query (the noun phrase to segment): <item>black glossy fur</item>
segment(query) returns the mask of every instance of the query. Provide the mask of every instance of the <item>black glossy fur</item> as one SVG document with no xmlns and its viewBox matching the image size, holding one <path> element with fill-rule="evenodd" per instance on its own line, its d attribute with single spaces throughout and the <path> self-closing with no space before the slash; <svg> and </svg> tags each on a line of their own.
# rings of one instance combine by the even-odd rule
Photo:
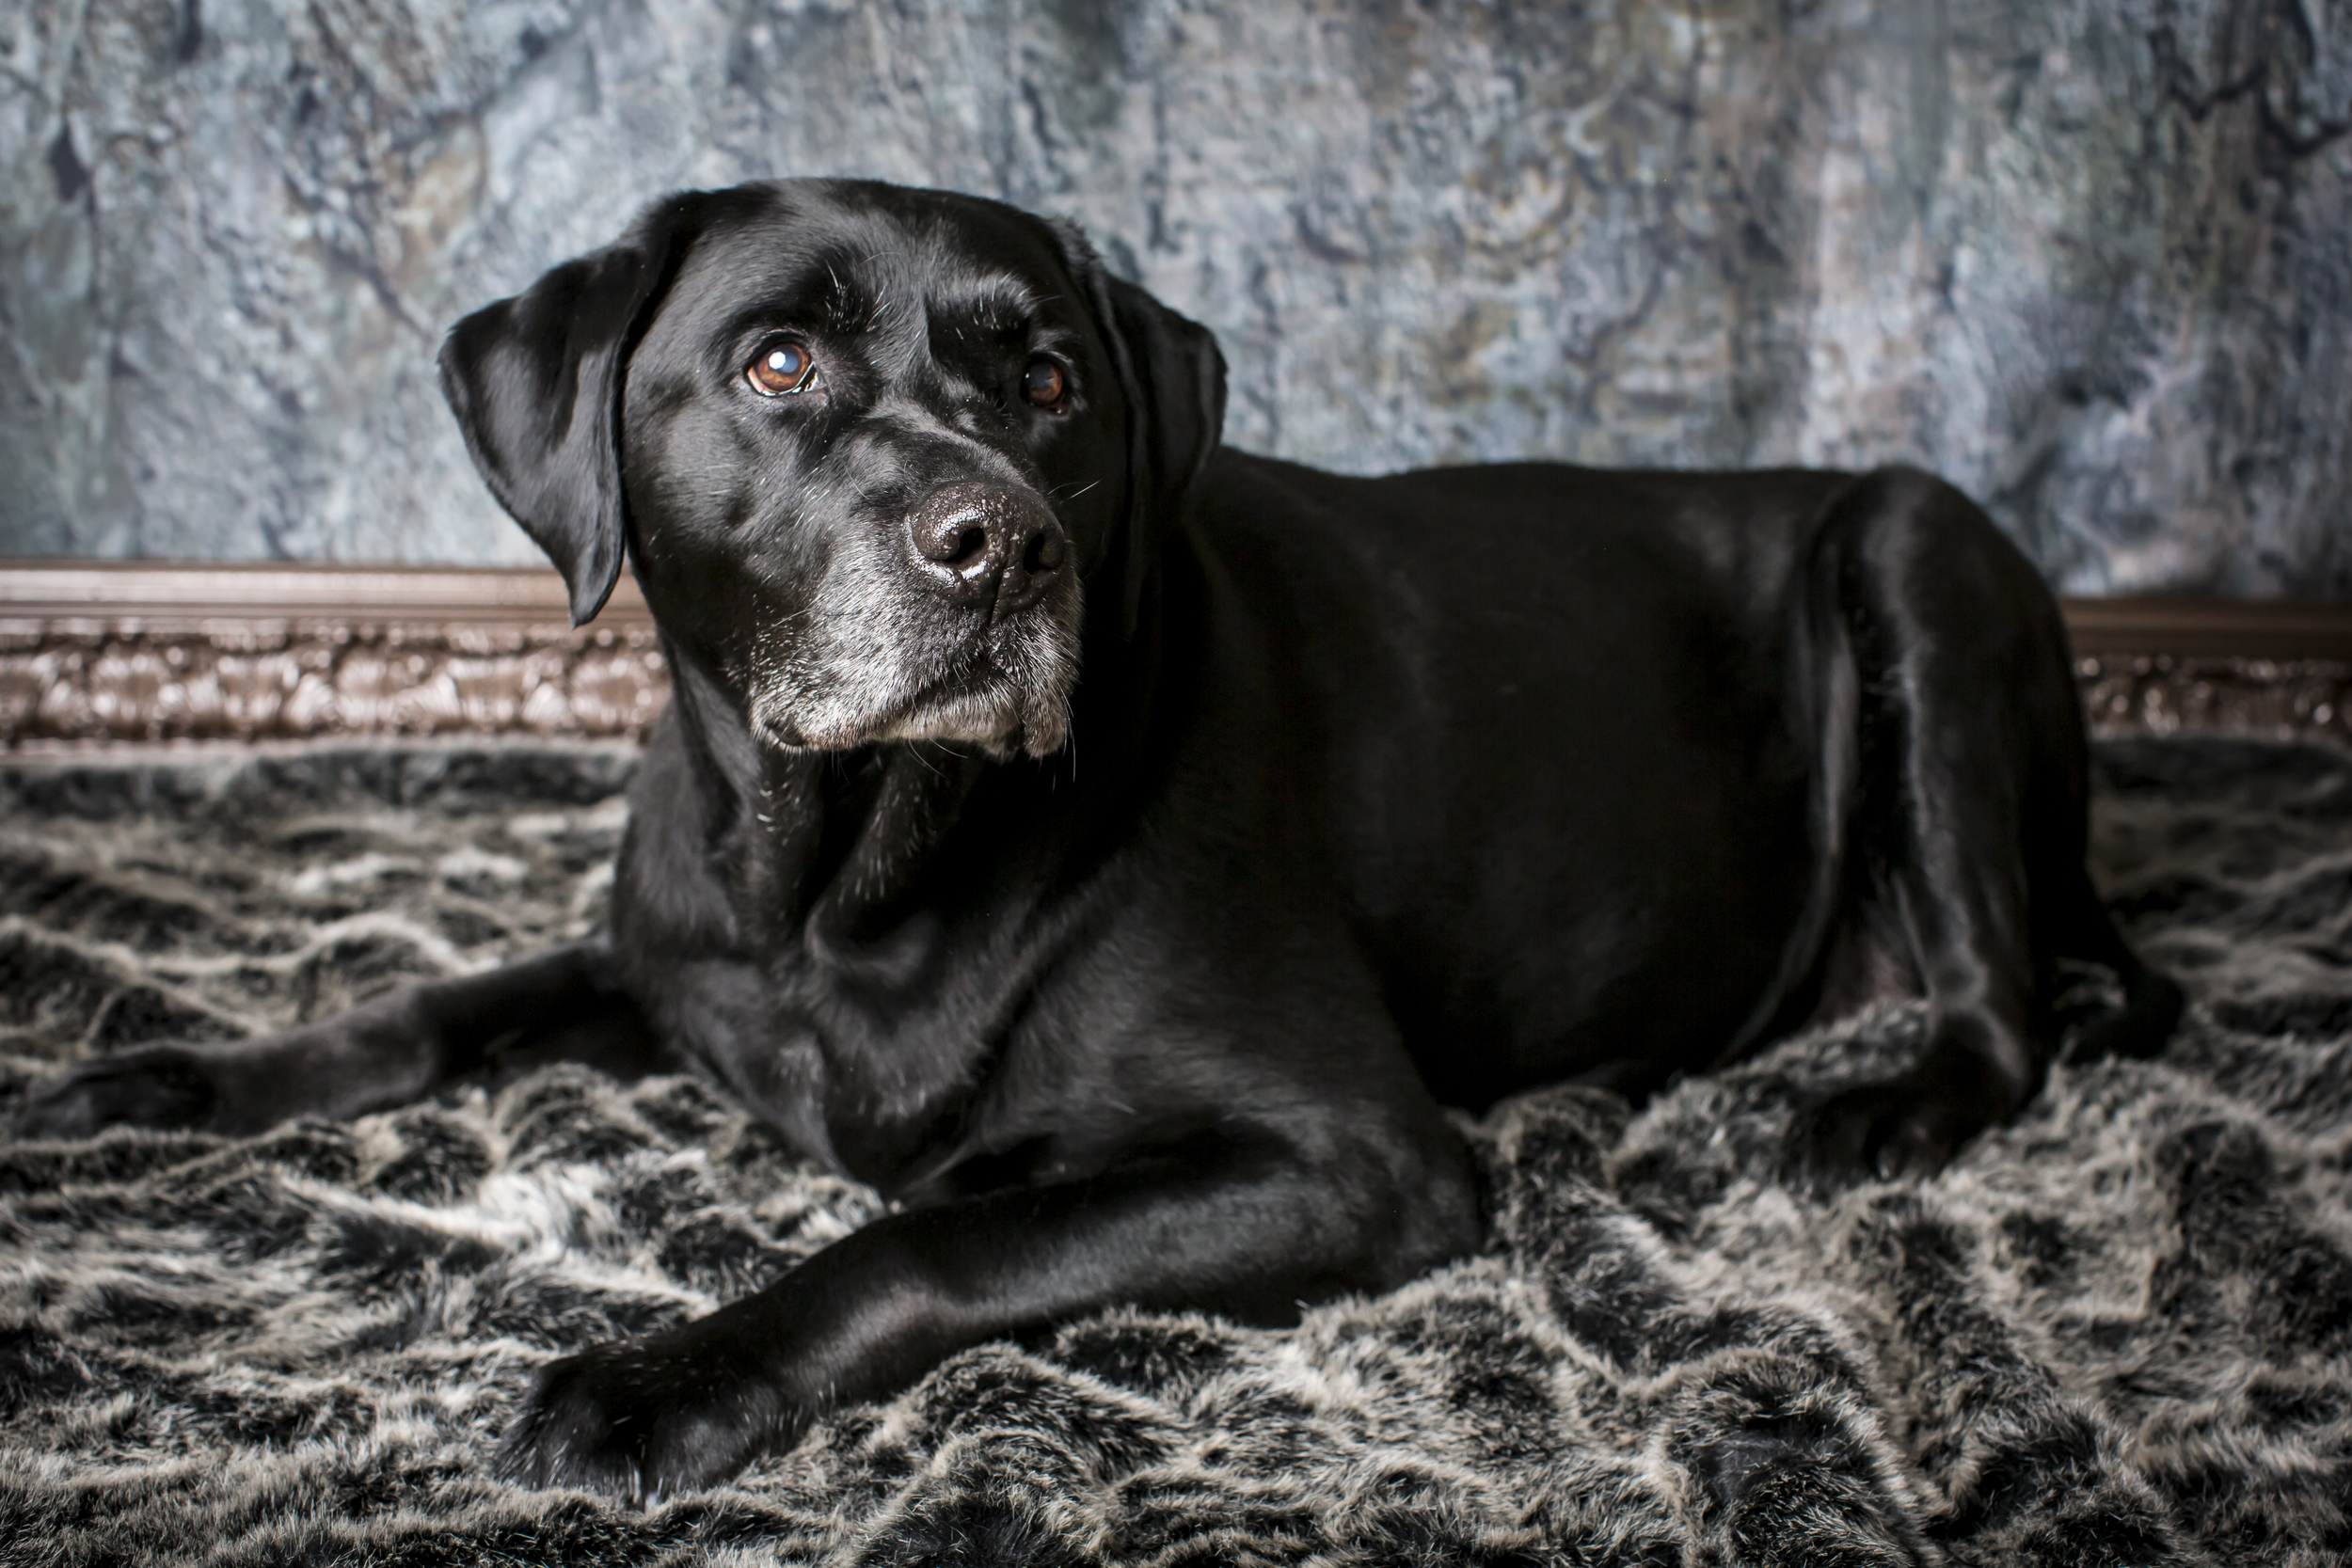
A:
<svg viewBox="0 0 2352 1568">
<path fill-rule="evenodd" d="M 1444 1113 L 1549 1081 L 1644 1090 L 1738 1055 L 1814 1017 L 1901 989 L 1929 998 L 1931 1044 L 1917 1073 L 1819 1104 L 1791 1154 L 1816 1175 L 1924 1172 L 2037 1092 L 2058 1044 L 2050 996 L 2064 960 L 2108 967 L 2126 1001 L 2083 1037 L 2088 1052 L 2151 1051 L 2178 1015 L 2179 993 L 2125 949 L 2085 875 L 2086 753 L 2061 625 L 2040 578 L 1969 501 L 1921 473 L 1610 474 L 1538 464 L 1350 480 L 1219 449 L 1224 369 L 1209 334 L 1105 273 L 1075 233 L 976 198 L 847 182 L 788 182 L 668 199 L 620 241 L 459 325 L 442 355 L 449 396 L 491 487 L 568 576 L 576 618 L 595 614 L 628 556 L 662 629 L 675 696 L 635 782 L 609 942 L 414 990 L 264 1041 L 151 1047 L 80 1069 L 32 1099 L 23 1125 L 54 1135 L 118 1121 L 247 1128 L 303 1112 L 345 1116 L 406 1101 L 501 1052 L 691 1063 L 817 1159 L 877 1184 L 904 1205 L 756 1294 L 679 1329 L 590 1350 L 552 1366 L 507 1441 L 511 1475 L 652 1497 L 720 1479 L 833 1402 L 897 1388 L 950 1350 L 1123 1301 L 1280 1322 L 1302 1301 L 1392 1286 L 1478 1244 L 1481 1196 Z M 764 394 L 745 368 L 788 339 L 816 368 L 799 390 Z M 1042 406 L 1023 395 L 1044 362 L 1065 389 Z"/>
</svg>

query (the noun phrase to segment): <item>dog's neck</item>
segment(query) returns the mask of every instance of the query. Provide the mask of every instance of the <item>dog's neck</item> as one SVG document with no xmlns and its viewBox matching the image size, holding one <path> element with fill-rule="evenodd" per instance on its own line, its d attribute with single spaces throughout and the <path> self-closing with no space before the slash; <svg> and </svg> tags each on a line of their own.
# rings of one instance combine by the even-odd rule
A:
<svg viewBox="0 0 2352 1568">
<path fill-rule="evenodd" d="M 739 702 L 694 652 L 664 638 L 677 716 L 709 804 L 704 816 L 734 901 L 736 921 L 750 955 L 771 970 L 814 955 L 831 966 L 867 969 L 883 984 L 914 958 L 895 936 L 898 914 L 919 902 L 912 896 L 984 786 L 1041 792 L 1055 809 L 1040 814 L 1033 801 L 1020 816 L 1078 817 L 1115 804 L 1148 752 L 1163 619 L 1156 593 L 1133 636 L 1090 621 L 1068 743 L 1054 758 L 1001 761 L 931 742 L 894 742 L 837 753 L 775 746 L 756 737 Z"/>
<path fill-rule="evenodd" d="M 766 916 L 774 944 L 817 947 L 835 962 L 848 961 L 898 926 L 895 917 L 961 816 L 965 801 L 991 764 L 979 756 L 928 743 L 898 742 L 841 755 L 763 747 L 757 782 L 742 808 L 750 816 L 741 836 L 748 849 L 739 896 L 753 922 Z"/>
<path fill-rule="evenodd" d="M 765 744 L 755 736 L 738 702 L 701 660 L 665 638 L 665 656 L 673 673 L 673 701 L 707 803 L 704 818 L 736 908 L 737 924 L 758 958 L 771 959 L 778 943 L 800 943 L 813 931 L 820 942 L 855 941 L 910 892 L 988 764 L 930 743 L 895 743 L 834 753 Z"/>
</svg>

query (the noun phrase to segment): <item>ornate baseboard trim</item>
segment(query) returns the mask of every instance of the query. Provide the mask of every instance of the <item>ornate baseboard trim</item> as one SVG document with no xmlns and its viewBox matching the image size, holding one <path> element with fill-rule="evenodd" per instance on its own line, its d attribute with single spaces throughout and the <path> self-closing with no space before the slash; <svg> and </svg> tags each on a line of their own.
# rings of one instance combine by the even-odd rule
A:
<svg viewBox="0 0 2352 1568">
<path fill-rule="evenodd" d="M 639 739 L 667 699 L 667 677 L 650 618 L 633 584 L 625 578 L 595 623 L 571 629 L 560 579 L 547 570 L 0 562 L 0 743 L 19 752 L 125 743 L 292 740 L 328 736 L 513 736 Z M 2274 604 L 2168 597 L 2063 601 L 2088 713 L 2100 734 L 2217 732 L 2352 740 L 2352 604 Z"/>
<path fill-rule="evenodd" d="M 2328 740 L 2352 747 L 2352 724 L 2346 718 L 2352 704 L 2352 663 L 2343 660 L 2103 654 L 2078 657 L 2076 667 L 2090 729 L 2101 736 L 2144 734 L 2209 733 Z"/>
<path fill-rule="evenodd" d="M 2177 594 L 2062 600 L 2088 718 L 2094 732 L 2104 736 L 2192 732 L 2327 739 L 2352 746 L 2352 603 L 2219 600 Z"/>
<path fill-rule="evenodd" d="M 633 583 L 625 579 L 603 612 L 586 628 L 570 628 L 561 581 L 548 570 L 0 562 L 0 739 L 11 748 L 132 742 L 298 739 L 330 736 L 528 735 L 554 737 L 640 738 L 667 698 L 667 677 L 650 617 Z"/>
</svg>

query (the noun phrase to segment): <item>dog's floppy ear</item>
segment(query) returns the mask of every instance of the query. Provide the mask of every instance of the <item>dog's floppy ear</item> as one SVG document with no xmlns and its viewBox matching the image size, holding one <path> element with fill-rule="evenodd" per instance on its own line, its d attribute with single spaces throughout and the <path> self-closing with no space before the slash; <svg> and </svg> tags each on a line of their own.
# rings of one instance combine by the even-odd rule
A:
<svg viewBox="0 0 2352 1568">
<path fill-rule="evenodd" d="M 1180 516 L 1188 492 L 1220 440 L 1226 404 L 1226 364 L 1212 332 L 1174 311 L 1137 286 L 1117 278 L 1106 279 L 1111 318 L 1130 365 L 1129 499 L 1121 578 L 1122 626 L 1130 637 L 1136 630 L 1150 573 L 1164 540 Z"/>
<path fill-rule="evenodd" d="M 625 554 L 625 526 L 617 437 L 624 366 L 688 243 L 689 200 L 675 197 L 648 208 L 618 244 L 554 268 L 523 293 L 467 316 L 449 333 L 438 356 L 442 389 L 461 426 L 470 454 L 497 499 L 556 564 L 567 581 L 572 624 L 580 626 L 598 613 L 617 580 Z"/>
<path fill-rule="evenodd" d="M 1071 271 L 1085 292 L 1113 359 L 1128 407 L 1126 515 L 1106 562 L 1120 587 L 1123 630 L 1133 636 L 1162 542 L 1180 517 L 1188 493 L 1221 437 L 1226 401 L 1226 365 L 1211 331 L 1170 309 L 1138 286 L 1109 276 L 1089 244 L 1073 224 L 1054 224 Z"/>
</svg>

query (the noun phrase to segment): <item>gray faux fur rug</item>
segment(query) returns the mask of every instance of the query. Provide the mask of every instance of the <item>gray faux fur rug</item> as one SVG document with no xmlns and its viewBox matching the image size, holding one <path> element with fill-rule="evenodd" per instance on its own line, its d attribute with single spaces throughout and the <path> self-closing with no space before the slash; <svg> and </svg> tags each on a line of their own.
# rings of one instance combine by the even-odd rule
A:
<svg viewBox="0 0 2352 1568">
<path fill-rule="evenodd" d="M 787 1164 L 771 1139 L 691 1080 L 621 1085 L 567 1069 L 345 1126 L 297 1124 L 254 1140 L 112 1134 L 84 1145 L 0 1145 L 0 1560 L 9 1563 L 995 1562 L 1553 1564 L 2341 1562 L 2352 1544 L 2352 757 L 2310 748 L 2200 739 L 2104 746 L 2097 866 L 2136 940 L 2193 988 L 2194 1013 L 2161 1061 L 2061 1070 L 2020 1124 L 1977 1143 L 1943 1179 L 1811 1199 L 1775 1180 L 1780 1135 L 1799 1100 L 1910 1050 L 1917 1015 L 1898 1009 L 1782 1046 L 1751 1067 L 1682 1085 L 1636 1115 L 1604 1095 L 1553 1091 L 1500 1106 L 1478 1129 L 1500 1218 L 1492 1249 L 1392 1295 L 1324 1307 L 1293 1332 L 1247 1332 L 1206 1318 L 1112 1313 L 1035 1343 L 970 1351 L 890 1404 L 850 1409 L 724 1489 L 644 1513 L 496 1483 L 485 1461 L 533 1365 L 561 1351 L 673 1321 L 757 1287 L 877 1212 L 870 1192 Z M 516 750 L 290 753 L 230 764 L 0 770 L 0 1108 L 52 1062 L 169 1032 L 217 1036 L 309 1018 L 404 979 L 492 962 L 594 925 L 621 817 L 626 752 Z"/>
</svg>

